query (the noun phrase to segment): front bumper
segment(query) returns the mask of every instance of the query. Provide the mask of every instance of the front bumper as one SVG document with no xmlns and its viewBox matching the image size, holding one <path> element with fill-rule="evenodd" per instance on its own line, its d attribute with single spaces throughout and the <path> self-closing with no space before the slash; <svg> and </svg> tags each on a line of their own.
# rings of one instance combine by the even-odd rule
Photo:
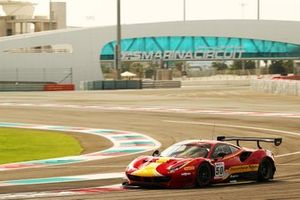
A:
<svg viewBox="0 0 300 200">
<path fill-rule="evenodd" d="M 194 185 L 194 183 L 193 178 L 189 177 L 180 177 L 164 176 L 146 177 L 138 176 L 127 174 L 128 182 L 128 184 L 133 186 L 152 187 L 172 188 L 178 188 L 193 187 Z"/>
<path fill-rule="evenodd" d="M 171 180 L 171 177 L 164 176 L 152 177 L 144 177 L 131 175 L 127 174 L 128 179 L 129 183 L 129 185 L 144 186 L 155 186 L 164 187 L 168 187 Z"/>
<path fill-rule="evenodd" d="M 170 182 L 171 178 L 171 177 L 164 176 L 152 177 L 144 177 L 131 175 L 127 174 L 128 179 L 131 181 L 138 182 L 155 183 L 166 183 Z"/>
</svg>

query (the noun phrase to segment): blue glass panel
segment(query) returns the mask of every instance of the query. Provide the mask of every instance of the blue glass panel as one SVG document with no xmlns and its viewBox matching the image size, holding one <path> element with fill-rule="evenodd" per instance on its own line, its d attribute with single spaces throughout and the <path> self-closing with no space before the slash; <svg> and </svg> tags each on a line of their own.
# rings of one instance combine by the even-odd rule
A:
<svg viewBox="0 0 300 200">
<path fill-rule="evenodd" d="M 228 47 L 236 48 L 240 48 L 244 51 L 241 58 L 258 58 L 262 59 L 267 58 L 296 58 L 294 57 L 300 58 L 300 45 L 293 44 L 273 41 L 250 39 L 241 38 L 221 37 L 212 37 L 190 36 L 166 36 L 164 37 L 154 37 L 132 38 L 123 39 L 121 42 L 122 52 L 159 52 L 172 51 L 185 52 L 189 51 L 194 52 L 200 49 L 208 49 Z M 115 41 L 111 41 L 103 47 L 100 53 L 100 60 L 113 60 L 114 56 L 114 51 Z"/>
</svg>

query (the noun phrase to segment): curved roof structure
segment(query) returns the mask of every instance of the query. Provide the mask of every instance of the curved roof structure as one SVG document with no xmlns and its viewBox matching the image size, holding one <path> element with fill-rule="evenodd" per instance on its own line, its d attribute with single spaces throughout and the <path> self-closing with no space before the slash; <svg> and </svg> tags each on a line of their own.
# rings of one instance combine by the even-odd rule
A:
<svg viewBox="0 0 300 200">
<path fill-rule="evenodd" d="M 123 43 L 127 40 L 127 47 L 123 44 L 124 48 L 138 46 L 133 40 L 140 42 L 148 38 L 150 46 L 143 46 L 154 51 L 161 43 L 155 44 L 155 41 L 162 41 L 176 50 L 177 46 L 186 51 L 190 48 L 179 45 L 182 38 L 190 43 L 196 42 L 189 46 L 199 50 L 204 47 L 218 47 L 223 48 L 227 43 L 231 47 L 238 42 L 238 45 L 234 48 L 253 49 L 263 52 L 263 48 L 268 49 L 275 54 L 268 54 L 276 59 L 276 53 L 280 52 L 284 54 L 279 55 L 282 59 L 286 53 L 292 52 L 292 56 L 288 59 L 300 59 L 299 49 L 300 41 L 300 22 L 292 21 L 240 20 L 206 20 L 204 21 L 188 21 L 125 25 L 122 26 L 122 33 Z M 106 48 L 112 48 L 106 46 L 114 43 L 116 36 L 116 30 L 115 26 L 109 26 L 107 27 L 102 27 L 71 29 L 45 32 L 2 38 L 0 38 L 0 56 L 1 64 L 0 68 L 15 68 L 19 67 L 26 68 L 36 68 L 43 67 L 48 68 L 71 67 L 73 70 L 73 78 L 78 88 L 80 80 L 98 80 L 103 78 L 100 67 L 100 62 L 99 57 Z M 68 50 L 51 51 L 51 45 L 61 47 L 68 45 Z M 50 49 L 46 51 L 28 51 L 32 48 L 38 49 L 46 46 Z M 246 42 L 252 46 L 246 46 L 242 43 Z M 138 51 L 141 51 L 137 48 L 132 48 Z M 260 59 L 260 57 L 254 56 L 254 58 Z"/>
<path fill-rule="evenodd" d="M 282 42 L 245 38 L 223 37 L 186 36 L 161 36 L 159 37 L 151 37 L 129 38 L 124 39 L 121 41 L 122 53 L 122 60 L 127 61 L 150 61 L 155 59 L 168 61 L 173 60 L 226 60 L 243 59 L 247 60 L 270 59 L 297 59 L 300 54 L 300 45 Z M 113 41 L 106 44 L 103 48 L 100 54 L 100 60 L 105 61 L 114 61 L 114 48 L 117 42 Z"/>
</svg>

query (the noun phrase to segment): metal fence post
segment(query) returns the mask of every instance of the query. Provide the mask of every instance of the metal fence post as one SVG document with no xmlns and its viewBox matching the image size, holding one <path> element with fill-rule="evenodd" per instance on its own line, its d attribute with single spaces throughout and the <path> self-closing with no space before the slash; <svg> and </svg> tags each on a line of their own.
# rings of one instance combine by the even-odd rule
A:
<svg viewBox="0 0 300 200">
<path fill-rule="evenodd" d="M 70 71 L 70 75 L 71 83 L 73 83 L 73 68 L 71 66 Z"/>
<path fill-rule="evenodd" d="M 17 67 L 16 69 L 16 82 L 20 81 L 19 80 L 19 71 Z"/>
</svg>

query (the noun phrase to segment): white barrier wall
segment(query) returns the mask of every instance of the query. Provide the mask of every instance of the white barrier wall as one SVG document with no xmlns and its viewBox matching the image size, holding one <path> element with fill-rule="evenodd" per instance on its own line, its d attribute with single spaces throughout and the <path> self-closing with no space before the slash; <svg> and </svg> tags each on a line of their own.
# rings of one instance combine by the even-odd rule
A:
<svg viewBox="0 0 300 200">
<path fill-rule="evenodd" d="M 251 88 L 256 91 L 270 93 L 285 95 L 298 96 L 300 96 L 300 81 L 288 80 L 272 80 L 258 79 L 255 79 L 251 80 Z"/>
</svg>

